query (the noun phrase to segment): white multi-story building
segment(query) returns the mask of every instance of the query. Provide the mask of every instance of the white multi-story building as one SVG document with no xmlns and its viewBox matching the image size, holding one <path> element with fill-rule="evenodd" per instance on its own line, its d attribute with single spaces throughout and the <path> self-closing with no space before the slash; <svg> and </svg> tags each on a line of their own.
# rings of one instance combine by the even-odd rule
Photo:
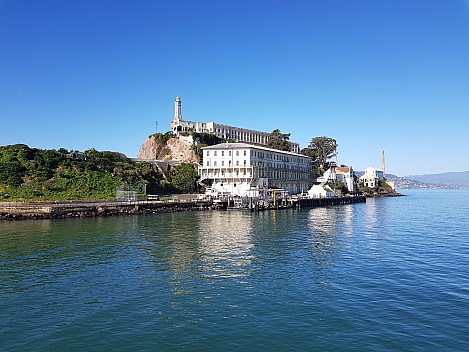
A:
<svg viewBox="0 0 469 352">
<path fill-rule="evenodd" d="M 312 172 L 312 161 L 310 157 L 300 154 L 272 149 L 261 146 L 244 143 L 224 143 L 203 148 L 203 161 L 198 170 L 201 182 L 210 185 L 213 192 L 242 196 L 256 196 L 264 189 L 282 189 L 293 195 L 307 190 L 313 185 L 314 180 Z"/>
<path fill-rule="evenodd" d="M 356 183 L 354 177 L 354 173 L 352 167 L 344 166 L 346 167 L 337 167 L 335 168 L 336 176 L 336 180 L 343 182 L 344 184 L 347 188 L 349 192 L 354 192 L 357 190 L 356 187 Z"/>
<path fill-rule="evenodd" d="M 182 119 L 181 104 L 181 100 L 179 96 L 177 96 L 174 102 L 175 106 L 174 111 L 175 111 L 173 120 L 171 124 L 171 128 L 175 134 L 179 134 L 181 132 L 187 132 L 194 131 L 198 133 L 207 133 L 215 135 L 220 138 L 235 142 L 243 142 L 256 144 L 267 145 L 270 137 L 270 133 L 225 125 L 212 122 L 197 122 L 187 121 Z M 290 142 L 290 150 L 295 153 L 299 153 L 300 147 L 298 143 L 294 142 Z"/>
<path fill-rule="evenodd" d="M 381 170 L 371 167 L 369 167 L 365 169 L 365 173 L 359 178 L 359 182 L 364 185 L 363 186 L 372 188 L 373 187 L 378 186 L 379 179 L 384 179 L 384 172 Z"/>
</svg>

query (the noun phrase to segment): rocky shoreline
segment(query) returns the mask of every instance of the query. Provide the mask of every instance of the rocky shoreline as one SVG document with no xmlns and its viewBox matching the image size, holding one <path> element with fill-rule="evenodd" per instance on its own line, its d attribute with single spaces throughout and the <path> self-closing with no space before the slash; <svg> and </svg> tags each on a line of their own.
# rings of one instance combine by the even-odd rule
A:
<svg viewBox="0 0 469 352">
<path fill-rule="evenodd" d="M 368 198 L 390 197 L 393 197 L 406 196 L 398 192 L 363 192 L 363 195 Z"/>
</svg>

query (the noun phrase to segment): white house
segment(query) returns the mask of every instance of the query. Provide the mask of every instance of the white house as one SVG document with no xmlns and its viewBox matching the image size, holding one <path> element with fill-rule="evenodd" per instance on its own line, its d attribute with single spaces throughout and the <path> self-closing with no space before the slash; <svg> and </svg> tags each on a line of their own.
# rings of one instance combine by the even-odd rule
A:
<svg viewBox="0 0 469 352">
<path fill-rule="evenodd" d="M 347 188 L 349 192 L 354 192 L 358 189 L 356 189 L 356 184 L 354 178 L 354 173 L 352 167 L 337 167 L 335 168 L 336 174 L 336 180 L 343 182 L 344 184 Z"/>
<path fill-rule="evenodd" d="M 354 174 L 352 167 L 331 167 L 320 177 L 316 178 L 316 183 L 319 183 L 321 185 L 325 185 L 328 181 L 332 181 L 337 180 L 343 182 L 347 188 L 349 192 L 356 192 L 356 184 L 353 176 Z"/>
<path fill-rule="evenodd" d="M 334 192 L 329 186 L 323 185 L 313 185 L 309 191 L 308 189 L 308 197 L 311 198 L 331 198 L 334 196 Z"/>
<path fill-rule="evenodd" d="M 312 162 L 311 158 L 301 154 L 273 149 L 245 143 L 223 143 L 203 148 L 203 161 L 198 170 L 200 181 L 209 186 L 212 192 L 242 196 L 249 195 L 254 196 L 266 189 L 282 189 L 293 195 L 307 190 L 313 185 Z"/>
<path fill-rule="evenodd" d="M 365 171 L 364 175 L 363 175 L 359 178 L 359 182 L 364 185 L 363 186 L 372 188 L 378 186 L 378 180 L 380 179 L 384 179 L 384 172 L 381 170 L 372 167 L 368 167 Z"/>
</svg>

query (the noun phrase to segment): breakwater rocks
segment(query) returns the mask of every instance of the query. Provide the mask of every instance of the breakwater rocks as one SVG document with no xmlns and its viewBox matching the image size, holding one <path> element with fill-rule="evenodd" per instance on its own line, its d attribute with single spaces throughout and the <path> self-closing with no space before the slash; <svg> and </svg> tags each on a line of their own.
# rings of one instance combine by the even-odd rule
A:
<svg viewBox="0 0 469 352">
<path fill-rule="evenodd" d="M 0 203 L 0 220 L 42 219 L 106 216 L 132 214 L 167 213 L 185 211 L 194 211 L 207 210 L 211 208 L 213 202 L 205 201 L 181 201 L 177 202 L 169 201 L 142 201 L 128 202 L 106 201 L 98 202 L 81 202 L 59 203 L 22 203 L 18 202 Z"/>
</svg>

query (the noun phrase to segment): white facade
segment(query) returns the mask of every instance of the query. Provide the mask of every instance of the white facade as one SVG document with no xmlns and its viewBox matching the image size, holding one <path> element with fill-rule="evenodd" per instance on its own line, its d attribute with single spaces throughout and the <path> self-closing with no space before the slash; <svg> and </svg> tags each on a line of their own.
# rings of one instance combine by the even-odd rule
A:
<svg viewBox="0 0 469 352">
<path fill-rule="evenodd" d="M 336 179 L 339 181 L 343 182 L 347 188 L 349 192 L 355 192 L 356 190 L 356 184 L 353 175 L 353 171 L 352 167 L 336 167 Z"/>
<path fill-rule="evenodd" d="M 334 197 L 334 192 L 329 186 L 317 185 L 313 185 L 309 191 L 308 189 L 308 197 L 311 198 L 330 198 Z"/>
<path fill-rule="evenodd" d="M 311 167 L 311 158 L 300 154 L 282 151 L 245 143 L 224 143 L 203 148 L 203 161 L 199 169 L 199 175 L 202 182 L 211 183 L 212 192 L 241 196 L 257 194 L 264 189 L 273 188 L 283 189 L 293 195 L 309 189 L 314 182 Z"/>
<path fill-rule="evenodd" d="M 212 122 L 198 122 L 186 121 L 182 119 L 181 108 L 181 101 L 178 95 L 175 100 L 175 112 L 171 127 L 174 133 L 194 131 L 198 133 L 207 133 L 215 135 L 220 138 L 230 141 L 237 142 L 242 142 L 265 145 L 268 143 L 270 137 L 270 133 L 225 125 Z M 300 147 L 298 143 L 290 141 L 291 145 L 290 152 L 299 153 Z"/>
<path fill-rule="evenodd" d="M 363 186 L 372 188 L 378 186 L 378 183 L 379 179 L 384 179 L 384 173 L 382 170 L 376 169 L 372 167 L 368 167 L 365 171 L 364 175 L 362 175 L 359 179 L 360 183 L 364 185 Z"/>
</svg>

